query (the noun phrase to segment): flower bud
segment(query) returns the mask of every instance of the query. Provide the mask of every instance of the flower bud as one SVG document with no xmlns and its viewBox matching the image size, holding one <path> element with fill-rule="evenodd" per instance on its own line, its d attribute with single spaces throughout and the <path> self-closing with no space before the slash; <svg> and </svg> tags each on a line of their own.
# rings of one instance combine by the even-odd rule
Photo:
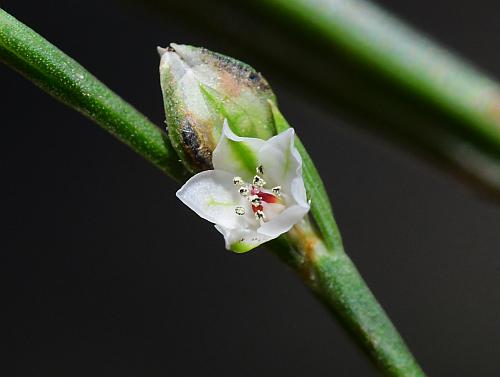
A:
<svg viewBox="0 0 500 377">
<path fill-rule="evenodd" d="M 212 153 L 220 138 L 225 118 L 234 133 L 243 137 L 253 137 L 266 140 L 276 133 L 269 101 L 275 103 L 275 97 L 269 85 L 262 75 L 246 64 L 226 56 L 201 48 L 185 45 L 170 44 L 170 47 L 158 49 L 161 56 L 160 71 L 161 85 L 164 101 L 169 137 L 181 160 L 189 171 L 196 172 L 212 168 Z"/>
</svg>

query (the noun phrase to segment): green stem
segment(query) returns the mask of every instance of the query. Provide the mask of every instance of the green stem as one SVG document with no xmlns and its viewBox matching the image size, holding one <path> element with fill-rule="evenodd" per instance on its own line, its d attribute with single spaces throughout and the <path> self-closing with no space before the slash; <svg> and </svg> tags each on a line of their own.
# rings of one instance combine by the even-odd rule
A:
<svg viewBox="0 0 500 377">
<path fill-rule="evenodd" d="M 299 253 L 291 253 L 284 259 L 282 250 L 279 256 L 295 267 L 311 288 L 333 314 L 337 316 L 358 342 L 371 359 L 386 376 L 397 377 L 425 377 L 424 373 L 419 366 L 396 329 L 360 275 L 353 263 L 341 247 L 332 252 L 323 243 L 306 220 L 290 231 L 289 236 L 293 245 L 298 249 Z M 294 259 L 289 255 L 295 255 Z"/>
<path fill-rule="evenodd" d="M 98 80 L 80 65 L 31 29 L 0 9 L 0 60 L 18 71 L 53 96 L 59 100 L 90 118 L 107 131 L 129 146 L 145 158 L 153 163 L 166 173 L 176 179 L 181 180 L 186 177 L 185 170 L 178 160 L 178 156 L 171 146 L 165 133 L 158 128 L 145 117 Z"/>
<path fill-rule="evenodd" d="M 311 199 L 311 211 L 320 233 L 319 237 L 307 219 L 289 231 L 290 244 L 297 248 L 300 253 L 287 251 L 277 243 L 271 245 L 271 249 L 282 259 L 299 272 L 311 288 L 334 314 L 338 315 L 341 321 L 368 354 L 373 362 L 388 376 L 401 377 L 410 377 L 425 376 L 389 318 L 374 296 L 345 252 L 342 243 L 340 232 L 334 219 L 330 204 L 320 177 L 310 157 L 300 140 L 296 137 L 296 145 L 303 160 L 303 176 L 307 192 Z M 276 106 L 270 102 L 277 132 L 281 132 L 291 127 Z"/>
</svg>

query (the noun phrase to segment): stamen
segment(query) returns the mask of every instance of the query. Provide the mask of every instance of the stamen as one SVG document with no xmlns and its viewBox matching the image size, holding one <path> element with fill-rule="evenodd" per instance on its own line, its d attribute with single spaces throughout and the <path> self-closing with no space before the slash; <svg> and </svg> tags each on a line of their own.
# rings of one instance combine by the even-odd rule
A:
<svg viewBox="0 0 500 377">
<path fill-rule="evenodd" d="M 254 176 L 252 185 L 245 182 L 241 177 L 237 176 L 233 177 L 233 183 L 239 186 L 238 191 L 241 196 L 246 198 L 251 204 L 251 208 L 254 215 L 261 225 L 268 219 L 264 212 L 263 203 L 270 204 L 281 202 L 279 198 L 281 195 L 281 186 L 276 186 L 272 189 L 272 193 L 266 191 L 262 188 L 267 184 L 259 174 L 263 174 L 263 168 L 261 164 L 256 170 L 258 174 Z M 246 209 L 240 205 L 235 208 L 235 213 L 240 216 L 245 215 Z"/>
<path fill-rule="evenodd" d="M 255 216 L 257 220 L 265 220 L 265 215 L 263 211 L 261 210 L 259 210 L 255 212 Z"/>
<path fill-rule="evenodd" d="M 262 200 L 259 196 L 255 195 L 251 197 L 250 196 L 250 200 L 252 204 L 252 205 L 256 207 L 261 206 L 262 202 Z"/>
<path fill-rule="evenodd" d="M 258 195 L 261 191 L 259 187 L 252 185 L 251 188 L 250 193 L 253 195 Z"/>
<path fill-rule="evenodd" d="M 261 187 L 265 186 L 266 183 L 260 176 L 256 175 L 253 180 L 253 185 Z"/>
</svg>

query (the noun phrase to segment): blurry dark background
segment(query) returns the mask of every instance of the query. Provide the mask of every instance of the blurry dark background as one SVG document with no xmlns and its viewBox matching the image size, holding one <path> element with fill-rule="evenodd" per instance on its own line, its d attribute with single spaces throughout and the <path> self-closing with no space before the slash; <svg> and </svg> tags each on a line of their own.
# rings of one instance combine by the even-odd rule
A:
<svg viewBox="0 0 500 377">
<path fill-rule="evenodd" d="M 76 112 L 61 105 L 7 67 L 0 65 L 1 130 L 0 147 L 1 281 L 0 376 L 368 376 L 377 375 L 341 329 L 307 291 L 297 277 L 263 248 L 243 256 L 224 251 L 222 236 L 174 198 L 178 185 Z M 136 1 L 36 1 L 8 0 L 1 3 L 5 9 L 69 54 L 160 126 L 164 118 L 158 80 L 156 47 L 172 41 L 203 46 L 241 59 L 259 68 L 273 85 L 284 113 L 298 130 L 318 166 L 330 194 L 347 250 L 430 376 L 499 376 L 500 339 L 500 207 L 436 168 L 335 111 L 335 107 L 322 105 L 278 66 L 222 33 L 207 31 L 195 20 L 171 10 Z M 466 57 L 495 77 L 500 77 L 500 44 L 499 3 L 494 1 L 383 1 L 382 5 Z M 204 13 L 206 20 L 221 18 L 221 14 Z M 239 18 L 230 16 L 226 23 L 239 26 Z"/>
</svg>

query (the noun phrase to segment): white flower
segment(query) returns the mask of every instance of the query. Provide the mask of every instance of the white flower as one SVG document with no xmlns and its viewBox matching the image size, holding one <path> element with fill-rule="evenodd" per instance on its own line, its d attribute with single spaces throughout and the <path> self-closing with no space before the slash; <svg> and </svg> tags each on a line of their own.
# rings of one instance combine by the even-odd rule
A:
<svg viewBox="0 0 500 377">
<path fill-rule="evenodd" d="M 302 160 L 294 145 L 294 129 L 289 129 L 266 141 L 261 139 L 240 137 L 234 134 L 225 121 L 220 141 L 213 153 L 212 161 L 214 170 L 203 171 L 190 178 L 176 194 L 181 201 L 203 218 L 213 223 L 224 236 L 227 249 L 240 253 L 248 251 L 263 243 L 273 239 L 286 232 L 302 219 L 309 210 L 302 175 Z"/>
</svg>

